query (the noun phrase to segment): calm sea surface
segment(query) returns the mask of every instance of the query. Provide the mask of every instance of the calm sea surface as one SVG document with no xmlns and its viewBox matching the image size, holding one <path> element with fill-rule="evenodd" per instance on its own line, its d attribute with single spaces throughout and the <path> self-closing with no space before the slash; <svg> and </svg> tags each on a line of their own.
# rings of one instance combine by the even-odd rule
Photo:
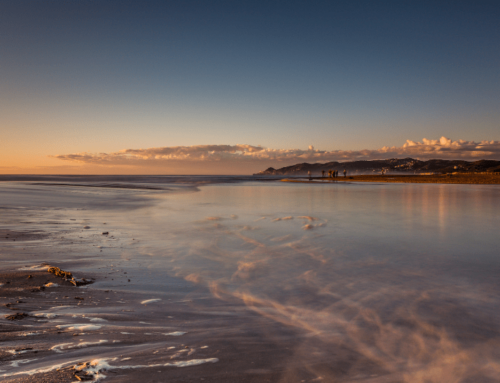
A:
<svg viewBox="0 0 500 383">
<path fill-rule="evenodd" d="M 500 187 L 492 185 L 380 184 L 355 183 L 307 184 L 254 180 L 250 177 L 82 177 L 50 178 L 38 177 L 27 180 L 10 178 L 0 184 L 0 228 L 15 230 L 40 230 L 52 233 L 52 238 L 35 243 L 1 244 L 1 263 L 10 267 L 33 264 L 32 252 L 41 254 L 40 260 L 55 263 L 63 261 L 80 271 L 90 272 L 112 264 L 127 272 L 132 282 L 100 280 L 93 288 L 133 291 L 167 299 L 174 289 L 192 300 L 188 310 L 206 310 L 204 300 L 213 299 L 242 308 L 301 334 L 292 363 L 312 365 L 318 360 L 335 365 L 349 354 L 349 368 L 342 372 L 342 381 L 473 382 L 500 381 Z M 325 370 L 321 376 L 328 381 L 338 381 Z"/>
</svg>

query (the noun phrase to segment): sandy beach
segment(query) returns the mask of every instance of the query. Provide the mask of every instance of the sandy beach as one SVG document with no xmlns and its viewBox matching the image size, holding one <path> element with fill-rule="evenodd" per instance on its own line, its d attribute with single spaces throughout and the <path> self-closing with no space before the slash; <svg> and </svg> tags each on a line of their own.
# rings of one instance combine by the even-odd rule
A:
<svg viewBox="0 0 500 383">
<path fill-rule="evenodd" d="M 498 224 L 498 188 L 485 185 L 452 185 L 337 182 L 322 188 L 309 181 L 298 183 L 241 181 L 223 184 L 181 180 L 182 188 L 174 179 L 151 189 L 143 176 L 136 181 L 147 187 L 135 188 L 134 179 L 113 179 L 120 187 L 107 187 L 88 177 L 73 183 L 10 181 L 0 184 L 1 217 L 0 256 L 0 380 L 7 382 L 74 382 L 80 379 L 97 382 L 293 382 L 368 382 L 372 383 L 461 381 L 494 382 L 499 363 L 496 352 L 500 341 L 498 302 L 498 240 L 492 229 Z M 52 266 L 70 274 L 48 272 Z"/>
<path fill-rule="evenodd" d="M 291 350 L 296 343 L 290 331 L 275 334 L 276 342 L 264 341 L 259 329 L 271 327 L 267 320 L 256 316 L 250 320 L 248 316 L 212 323 L 214 305 L 203 313 L 188 313 L 185 307 L 186 301 L 164 302 L 160 299 L 149 299 L 145 296 L 108 290 L 81 289 L 62 278 L 43 270 L 44 265 L 21 270 L 3 271 L 0 275 L 0 289 L 2 320 L 0 336 L 0 359 L 2 367 L 0 373 L 3 382 L 62 382 L 107 380 L 120 382 L 155 381 L 185 381 L 186 371 L 191 381 L 224 382 L 278 381 L 284 369 L 275 370 L 278 363 L 292 355 L 281 347 L 287 344 Z M 210 326 L 210 336 L 200 336 L 200 326 L 206 331 Z M 235 327 L 229 340 L 224 326 Z M 17 372 L 17 367 L 29 363 L 30 369 Z M 245 328 L 237 326 L 244 318 Z M 100 357 L 94 356 L 98 348 Z M 218 310 L 225 310 L 219 305 Z"/>
</svg>

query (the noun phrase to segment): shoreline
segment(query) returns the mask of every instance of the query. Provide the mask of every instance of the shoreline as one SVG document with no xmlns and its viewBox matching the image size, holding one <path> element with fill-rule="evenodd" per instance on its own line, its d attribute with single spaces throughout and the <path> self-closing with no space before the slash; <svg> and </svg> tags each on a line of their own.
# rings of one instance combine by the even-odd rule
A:
<svg viewBox="0 0 500 383">
<path fill-rule="evenodd" d="M 312 177 L 311 182 L 307 179 L 282 179 L 281 182 L 314 183 L 318 183 L 355 182 L 374 182 L 397 183 L 421 183 L 444 184 L 489 184 L 493 185 L 500 184 L 500 174 L 484 175 L 486 174 L 454 174 L 450 175 L 446 174 L 442 175 L 358 175 L 343 177 L 343 174 L 336 178 L 320 177 Z"/>
<path fill-rule="evenodd" d="M 156 379 L 173 367 L 189 367 L 204 364 L 215 365 L 220 359 L 210 356 L 215 350 L 199 345 L 185 345 L 182 338 L 187 331 L 173 331 L 172 326 L 180 327 L 185 318 L 169 320 L 169 326 L 165 326 L 163 317 L 159 311 L 159 299 L 143 300 L 144 296 L 128 292 L 96 289 L 73 285 L 63 272 L 56 275 L 48 270 L 51 266 L 45 264 L 0 272 L 0 343 L 0 377 L 3 382 L 22 382 L 26 381 L 49 382 L 100 381 L 106 378 L 111 381 L 123 379 L 134 373 L 136 379 L 140 376 L 147 379 Z M 123 305 L 127 302 L 138 301 L 136 305 Z M 164 354 L 151 357 L 151 352 Z M 197 373 L 207 370 L 198 368 Z M 135 361 L 130 365 L 130 358 Z"/>
<path fill-rule="evenodd" d="M 173 299 L 155 298 L 155 294 L 95 289 L 91 285 L 75 286 L 65 278 L 47 272 L 48 264 L 0 271 L 0 381 L 7 383 L 33 382 L 50 383 L 72 383 L 76 381 L 101 382 L 173 381 L 235 382 L 277 381 L 283 377 L 285 361 L 293 355 L 293 350 L 303 338 L 296 331 L 278 326 L 273 336 L 266 339 L 269 320 L 249 311 L 244 314 L 230 302 L 222 302 L 214 307 L 205 306 L 203 311 L 189 309 L 189 294 L 182 299 L 174 293 Z M 85 278 L 97 282 L 98 273 Z"/>
<path fill-rule="evenodd" d="M 77 379 L 73 371 L 72 364 L 68 362 L 59 363 L 50 361 L 54 348 L 49 346 L 54 343 L 69 345 L 77 340 L 79 332 L 68 328 L 58 328 L 56 317 L 60 316 L 58 308 L 82 309 L 86 303 L 92 302 L 87 296 L 87 291 L 83 291 L 76 287 L 68 281 L 51 273 L 42 270 L 42 265 L 23 270 L 15 269 L 0 272 L 1 327 L 0 340 L 3 346 L 0 350 L 0 359 L 2 366 L 0 370 L 0 376 L 6 382 L 23 381 L 20 379 L 33 379 L 36 375 L 37 381 L 64 382 L 73 381 Z M 47 363 L 44 367 L 38 365 L 36 369 L 18 367 L 26 367 L 43 358 L 47 358 Z M 47 270 L 50 265 L 43 265 Z M 47 364 L 53 364 L 53 368 Z"/>
<path fill-rule="evenodd" d="M 349 177 L 343 187 L 320 188 L 253 183 L 249 188 L 214 186 L 201 193 L 156 200 L 140 211 L 137 202 L 150 194 L 74 191 L 18 187 L 6 201 L 1 241 L 3 266 L 0 275 L 0 381 L 10 383 L 76 382 L 75 371 L 91 372 L 90 381 L 130 383 L 148 381 L 231 383 L 340 381 L 360 380 L 372 383 L 399 382 L 410 376 L 429 376 L 435 366 L 448 365 L 456 350 L 468 360 L 460 371 L 476 382 L 493 374 L 485 359 L 497 363 L 493 350 L 500 338 L 497 325 L 498 289 L 496 254 L 496 237 L 489 230 L 498 219 L 498 187 L 381 187 L 381 182 L 357 188 Z M 50 265 L 75 274 L 76 282 L 95 278 L 93 285 L 76 286 L 47 272 Z M 365 350 L 377 350 L 386 339 L 391 345 L 382 360 Z M 484 261 L 470 268 L 466 254 L 475 254 Z M 442 243 L 447 248 L 438 258 L 432 253 L 435 246 Z M 25 190 L 24 201 L 36 200 L 36 204 L 24 206 L 16 199 Z M 424 349 L 421 355 L 399 345 Z M 460 230 L 450 231 L 450 222 L 458 222 Z M 432 243 L 432 249 L 419 246 L 419 242 Z M 390 232 L 391 241 L 378 241 Z M 468 236 L 469 227 L 474 227 L 474 238 Z M 313 206 L 302 203 L 309 197 Z M 361 220 L 371 225 L 360 228 Z"/>
</svg>

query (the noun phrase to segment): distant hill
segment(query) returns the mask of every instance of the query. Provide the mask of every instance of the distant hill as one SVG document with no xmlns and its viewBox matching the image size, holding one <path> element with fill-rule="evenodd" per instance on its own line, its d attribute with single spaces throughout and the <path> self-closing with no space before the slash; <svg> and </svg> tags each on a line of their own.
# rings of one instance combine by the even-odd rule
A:
<svg viewBox="0 0 500 383">
<path fill-rule="evenodd" d="M 461 172 L 500 172 L 500 161 L 488 160 L 482 160 L 471 162 L 460 160 L 442 160 L 438 159 L 423 161 L 410 158 L 400 159 L 393 158 L 394 159 L 364 161 L 338 162 L 331 162 L 322 164 L 318 163 L 303 163 L 276 169 L 271 167 L 253 175 L 306 175 L 310 170 L 312 175 L 317 176 L 324 170 L 327 176 L 329 170 L 338 170 L 340 175 L 345 168 L 350 174 L 367 174 L 380 173 L 383 169 L 387 172 L 410 173 L 438 173 Z"/>
</svg>

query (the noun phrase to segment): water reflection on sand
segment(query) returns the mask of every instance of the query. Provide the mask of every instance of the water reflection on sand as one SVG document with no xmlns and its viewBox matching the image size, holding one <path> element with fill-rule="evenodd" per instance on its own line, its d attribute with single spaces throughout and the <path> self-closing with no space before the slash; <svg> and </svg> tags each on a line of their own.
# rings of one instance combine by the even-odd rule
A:
<svg viewBox="0 0 500 383">
<path fill-rule="evenodd" d="M 71 257 L 100 251 L 89 268 L 119 260 L 122 269 L 135 276 L 131 284 L 99 282 L 96 287 L 148 292 L 158 297 L 168 296 L 173 281 L 166 276 L 183 279 L 186 310 L 206 312 L 205 299 L 216 298 L 228 306 L 242 306 L 274 323 L 297 330 L 292 351 L 278 367 L 282 381 L 292 381 L 304 371 L 328 381 L 478 382 L 498 381 L 500 374 L 500 300 L 498 296 L 499 244 L 496 228 L 500 225 L 500 187 L 478 185 L 320 184 L 248 183 L 204 186 L 195 193 L 162 193 L 147 191 L 109 191 L 91 195 L 86 206 L 77 190 L 79 206 L 88 210 L 73 210 L 70 203 L 61 211 L 37 212 L 39 220 L 56 217 L 72 225 L 88 225 L 90 229 L 80 230 L 78 236 L 69 230 L 64 241 L 93 238 L 101 247 L 90 250 L 75 249 Z M 109 230 L 111 238 L 102 238 L 101 230 Z M 11 219 L 21 228 L 23 219 Z M 231 323 L 220 315 L 220 323 Z"/>
</svg>

